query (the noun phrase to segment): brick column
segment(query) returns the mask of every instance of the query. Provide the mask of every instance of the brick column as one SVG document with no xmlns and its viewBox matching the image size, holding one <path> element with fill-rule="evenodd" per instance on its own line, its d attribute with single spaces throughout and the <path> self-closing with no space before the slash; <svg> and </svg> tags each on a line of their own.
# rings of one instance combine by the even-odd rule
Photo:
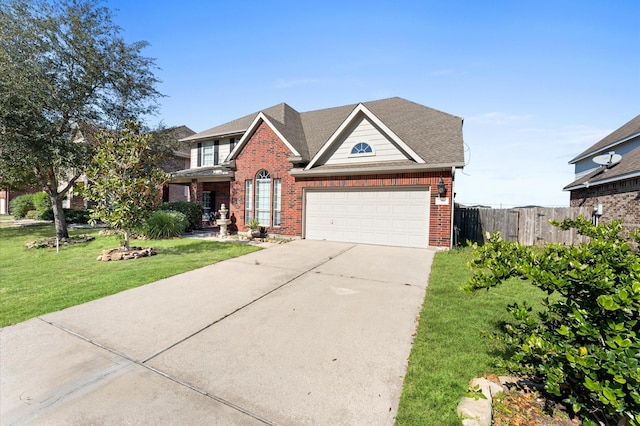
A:
<svg viewBox="0 0 640 426">
<path fill-rule="evenodd" d="M 192 181 L 190 185 L 190 202 L 199 202 L 199 198 L 201 194 L 201 190 L 200 189 L 201 185 L 199 185 L 196 179 L 192 179 Z"/>
</svg>

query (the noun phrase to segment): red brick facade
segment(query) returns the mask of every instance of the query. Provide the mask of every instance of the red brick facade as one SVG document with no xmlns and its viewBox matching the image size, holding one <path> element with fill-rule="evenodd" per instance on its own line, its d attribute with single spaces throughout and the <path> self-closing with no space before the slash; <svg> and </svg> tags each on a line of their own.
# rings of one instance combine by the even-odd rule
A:
<svg viewBox="0 0 640 426">
<path fill-rule="evenodd" d="M 246 230 L 244 209 L 245 203 L 245 180 L 254 180 L 253 188 L 255 192 L 255 174 L 261 170 L 269 171 L 273 185 L 273 179 L 281 179 L 282 187 L 282 226 L 267 229 L 269 233 L 294 236 L 301 235 L 301 228 L 302 218 L 293 213 L 297 208 L 298 199 L 297 195 L 298 191 L 295 180 L 289 173 L 293 166 L 288 160 L 292 153 L 267 124 L 262 123 L 236 158 L 236 167 L 235 180 L 231 182 L 231 212 L 235 213 L 240 231 Z"/>
<path fill-rule="evenodd" d="M 623 226 L 629 230 L 640 228 L 640 178 L 634 178 L 606 184 L 592 186 L 588 188 L 577 189 L 571 191 L 570 200 L 571 207 L 578 207 L 582 206 L 593 207 L 597 204 L 601 204 L 603 209 L 600 220 L 607 222 L 618 219 L 624 220 Z"/>
<path fill-rule="evenodd" d="M 428 172 L 366 175 L 360 176 L 342 176 L 295 178 L 289 173 L 293 166 L 288 160 L 292 153 L 268 125 L 262 123 L 255 132 L 236 158 L 236 166 L 235 179 L 227 187 L 231 195 L 228 205 L 231 214 L 235 215 L 240 232 L 245 230 L 245 180 L 252 180 L 255 195 L 255 176 L 261 170 L 266 170 L 271 176 L 272 186 L 274 179 L 281 179 L 282 188 L 281 201 L 281 226 L 267 228 L 268 233 L 301 237 L 303 229 L 303 206 L 304 189 L 310 188 L 385 187 L 431 187 L 429 246 L 450 247 L 451 238 L 452 202 L 442 205 L 436 204 L 438 182 L 443 179 L 448 190 L 447 196 L 451 201 L 452 176 L 450 172 Z M 220 192 L 216 191 L 216 210 L 219 209 L 219 194 L 223 193 L 220 186 Z M 193 188 L 199 193 L 203 188 Z"/>
</svg>

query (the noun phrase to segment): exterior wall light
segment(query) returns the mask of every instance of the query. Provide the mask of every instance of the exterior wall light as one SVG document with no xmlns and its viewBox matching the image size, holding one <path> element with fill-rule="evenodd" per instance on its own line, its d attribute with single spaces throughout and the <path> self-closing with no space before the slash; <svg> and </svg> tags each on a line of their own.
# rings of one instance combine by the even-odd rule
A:
<svg viewBox="0 0 640 426">
<path fill-rule="evenodd" d="M 445 183 L 441 177 L 440 180 L 437 185 L 438 191 L 438 193 L 441 198 L 445 195 L 447 191 L 446 188 Z"/>
</svg>

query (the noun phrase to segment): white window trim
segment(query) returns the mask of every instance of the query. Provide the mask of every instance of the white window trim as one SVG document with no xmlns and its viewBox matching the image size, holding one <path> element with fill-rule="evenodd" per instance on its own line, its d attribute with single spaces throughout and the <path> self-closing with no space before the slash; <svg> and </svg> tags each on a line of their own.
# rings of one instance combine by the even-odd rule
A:
<svg viewBox="0 0 640 426">
<path fill-rule="evenodd" d="M 349 153 L 348 158 L 370 157 L 372 157 L 376 156 L 376 154 L 375 149 L 373 145 L 367 142 L 361 141 L 352 144 L 349 150 Z M 354 147 L 362 143 L 366 144 L 371 148 L 372 152 L 368 153 L 352 153 Z"/>
</svg>

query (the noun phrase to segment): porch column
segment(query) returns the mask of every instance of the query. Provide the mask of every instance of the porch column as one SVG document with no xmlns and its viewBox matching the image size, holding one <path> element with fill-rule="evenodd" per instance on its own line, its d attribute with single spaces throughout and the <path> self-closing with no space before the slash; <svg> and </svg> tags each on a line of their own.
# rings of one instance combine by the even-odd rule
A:
<svg viewBox="0 0 640 426">
<path fill-rule="evenodd" d="M 200 186 L 198 183 L 197 179 L 192 179 L 190 186 L 190 202 L 199 202 L 200 197 L 201 193 Z"/>
</svg>

